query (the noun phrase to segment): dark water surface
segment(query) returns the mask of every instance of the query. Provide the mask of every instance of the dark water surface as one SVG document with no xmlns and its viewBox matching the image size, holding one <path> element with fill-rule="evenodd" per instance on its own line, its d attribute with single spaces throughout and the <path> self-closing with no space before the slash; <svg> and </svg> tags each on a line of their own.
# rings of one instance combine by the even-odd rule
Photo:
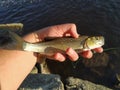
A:
<svg viewBox="0 0 120 90">
<path fill-rule="evenodd" d="M 24 31 L 23 33 L 25 34 L 32 31 L 51 25 L 52 25 L 71 22 L 76 24 L 78 28 L 78 32 L 81 34 L 92 35 L 101 35 L 105 36 L 106 40 L 106 45 L 104 46 L 111 47 L 115 47 L 120 46 L 120 37 L 119 39 L 120 33 L 120 0 L 0 0 L 0 23 L 7 23 L 20 22 L 24 24 Z"/>
</svg>

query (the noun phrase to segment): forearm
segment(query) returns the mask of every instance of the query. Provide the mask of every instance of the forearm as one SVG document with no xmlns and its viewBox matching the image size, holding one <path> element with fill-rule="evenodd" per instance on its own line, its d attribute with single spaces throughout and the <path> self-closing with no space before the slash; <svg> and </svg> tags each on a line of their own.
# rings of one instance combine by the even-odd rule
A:
<svg viewBox="0 0 120 90">
<path fill-rule="evenodd" d="M 1 90 L 16 90 L 19 86 L 21 83 L 29 73 L 32 69 L 34 66 L 36 62 L 36 58 L 33 54 L 32 52 L 16 51 L 0 50 L 0 82 Z"/>
</svg>

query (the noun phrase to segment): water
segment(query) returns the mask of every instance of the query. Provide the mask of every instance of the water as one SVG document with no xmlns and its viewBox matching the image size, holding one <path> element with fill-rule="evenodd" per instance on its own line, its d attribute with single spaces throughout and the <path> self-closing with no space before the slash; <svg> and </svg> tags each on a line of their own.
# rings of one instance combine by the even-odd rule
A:
<svg viewBox="0 0 120 90">
<path fill-rule="evenodd" d="M 106 44 L 105 47 L 119 47 L 120 45 L 120 38 L 118 38 L 120 35 L 120 24 L 119 26 L 120 20 L 120 1 L 118 0 L 106 0 L 108 1 L 102 0 L 68 0 L 43 0 L 0 0 L 0 23 L 5 23 L 20 22 L 24 24 L 24 27 L 23 34 L 34 31 L 47 26 L 58 24 L 71 22 L 76 24 L 78 28 L 78 32 L 81 34 L 88 35 L 101 35 L 105 36 L 106 40 Z"/>
</svg>

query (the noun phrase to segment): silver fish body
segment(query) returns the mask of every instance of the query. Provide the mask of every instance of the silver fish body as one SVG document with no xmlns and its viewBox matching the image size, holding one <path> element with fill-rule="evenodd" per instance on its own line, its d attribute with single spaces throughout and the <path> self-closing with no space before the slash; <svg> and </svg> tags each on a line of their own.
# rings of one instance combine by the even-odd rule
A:
<svg viewBox="0 0 120 90">
<path fill-rule="evenodd" d="M 1 43 L 0 41 L 0 48 L 12 50 L 21 50 L 28 51 L 37 52 L 43 54 L 53 54 L 57 52 L 59 52 L 63 53 L 67 50 L 66 49 L 71 47 L 72 48 L 77 52 L 80 52 L 93 49 L 99 47 L 103 46 L 104 44 L 104 37 L 102 36 L 91 36 L 93 37 L 85 36 L 81 36 L 78 38 L 63 37 L 54 39 L 53 40 L 37 43 L 29 43 L 25 41 L 19 36 L 15 33 L 10 31 L 11 30 L 0 30 L 0 31 L 4 31 L 2 32 L 2 36 L 8 39 L 7 41 L 5 40 L 4 39 Z M 4 41 L 4 45 L 3 43 Z"/>
<path fill-rule="evenodd" d="M 81 36 L 78 38 L 66 38 L 68 37 L 64 38 L 65 37 L 61 38 L 57 38 L 53 40 L 45 42 L 43 42 L 36 44 L 24 43 L 23 48 L 24 50 L 29 51 L 38 52 L 44 54 L 52 54 L 58 52 L 64 53 L 66 50 L 66 49 L 71 47 L 72 48 L 78 53 L 83 51 L 90 50 L 95 48 L 100 47 L 104 45 L 104 37 L 102 36 L 97 36 L 91 37 L 85 36 Z"/>
</svg>

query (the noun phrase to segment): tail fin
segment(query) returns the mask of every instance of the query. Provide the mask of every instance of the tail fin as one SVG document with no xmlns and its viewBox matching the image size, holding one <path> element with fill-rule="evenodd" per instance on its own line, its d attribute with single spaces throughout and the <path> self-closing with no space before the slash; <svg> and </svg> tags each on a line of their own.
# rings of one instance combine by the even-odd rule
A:
<svg viewBox="0 0 120 90">
<path fill-rule="evenodd" d="M 23 24 L 21 23 L 12 23 L 8 24 L 0 24 L 0 29 L 4 30 L 8 30 L 15 31 L 22 30 L 23 28 Z"/>
</svg>

